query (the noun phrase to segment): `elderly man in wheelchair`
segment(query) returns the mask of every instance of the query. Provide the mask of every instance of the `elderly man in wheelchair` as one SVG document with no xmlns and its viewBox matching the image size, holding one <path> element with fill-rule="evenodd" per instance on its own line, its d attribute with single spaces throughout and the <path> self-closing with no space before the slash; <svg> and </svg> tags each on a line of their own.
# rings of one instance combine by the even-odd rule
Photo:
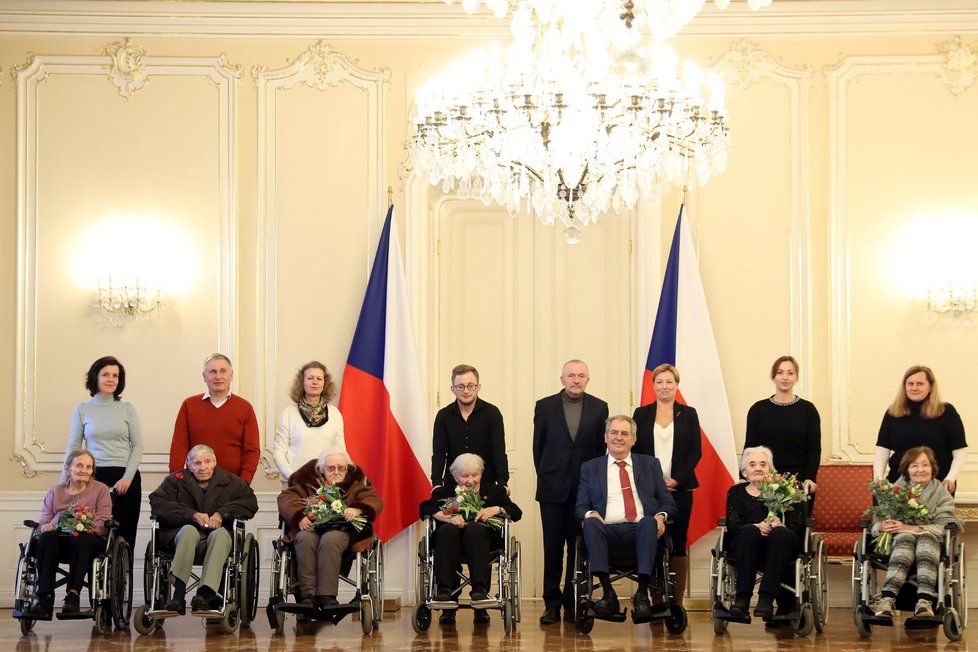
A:
<svg viewBox="0 0 978 652">
<path fill-rule="evenodd" d="M 217 466 L 216 454 L 208 445 L 196 445 L 188 452 L 185 469 L 167 476 L 149 498 L 155 523 L 147 556 L 147 605 L 137 613 L 137 630 L 153 630 L 162 618 L 184 614 L 186 610 L 186 593 L 191 584 L 193 565 L 203 556 L 201 573 L 191 607 L 194 614 L 217 618 L 230 615 L 228 628 L 237 629 L 239 610 L 241 617 L 250 617 L 243 606 L 237 579 L 244 574 L 242 568 L 235 568 L 229 576 L 224 567 L 230 561 L 236 567 L 242 559 L 249 560 L 258 554 L 251 535 L 245 538 L 240 521 L 252 518 L 258 510 L 257 498 L 249 485 L 239 477 Z M 161 559 L 160 553 L 172 554 L 172 559 Z M 239 553 L 242 546 L 248 549 L 243 556 Z M 167 581 L 169 586 L 157 586 Z"/>
<path fill-rule="evenodd" d="M 873 625 L 891 625 L 897 608 L 912 611 L 912 618 L 905 623 L 908 628 L 936 627 L 943 623 L 947 637 L 955 641 L 961 637 L 967 610 L 963 602 L 963 544 L 957 540 L 964 524 L 956 517 L 953 497 L 943 483 L 936 479 L 938 469 L 934 453 L 928 446 L 910 448 L 902 457 L 895 488 L 909 487 L 920 495 L 913 499 L 917 514 L 899 518 L 883 518 L 886 509 L 877 504 L 872 509 L 874 520 L 865 523 L 864 534 L 856 546 L 853 576 L 853 590 L 856 603 L 856 625 L 861 636 L 869 637 Z M 885 570 L 885 575 L 879 597 L 871 610 L 869 604 L 870 596 L 875 594 L 876 570 Z M 869 542 L 874 536 L 877 542 L 875 546 Z M 891 542 L 880 545 L 888 537 Z"/>
<path fill-rule="evenodd" d="M 631 453 L 636 441 L 636 424 L 629 416 L 619 415 L 607 419 L 605 439 L 609 454 L 582 464 L 575 515 L 581 520 L 590 573 L 599 579 L 603 592 L 603 596 L 588 609 L 589 615 L 606 620 L 624 620 L 610 574 L 609 556 L 624 553 L 637 560 L 637 590 L 632 599 L 633 621 L 646 622 L 652 619 L 653 610 L 650 599 L 649 588 L 655 569 L 659 541 L 665 532 L 667 519 L 675 515 L 676 504 L 666 486 L 659 461 L 651 456 Z"/>
</svg>

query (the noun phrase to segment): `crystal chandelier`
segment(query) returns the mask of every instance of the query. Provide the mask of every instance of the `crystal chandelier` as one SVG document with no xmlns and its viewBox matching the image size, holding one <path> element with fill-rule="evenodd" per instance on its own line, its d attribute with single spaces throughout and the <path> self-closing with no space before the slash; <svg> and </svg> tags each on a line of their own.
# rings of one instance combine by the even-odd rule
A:
<svg viewBox="0 0 978 652">
<path fill-rule="evenodd" d="M 614 28 L 616 24 L 648 31 L 657 41 L 674 36 L 702 10 L 705 0 L 461 0 L 462 7 L 468 13 L 475 13 L 480 5 L 484 5 L 494 13 L 496 17 L 502 19 L 521 5 L 529 6 L 542 16 L 556 20 L 563 20 L 583 15 L 598 16 L 597 22 L 592 23 L 601 29 Z M 773 0 L 745 0 L 750 9 L 757 11 L 770 5 Z M 730 4 L 730 0 L 712 0 L 721 11 Z"/>
<path fill-rule="evenodd" d="M 957 285 L 949 281 L 946 286 L 936 290 L 928 289 L 925 307 L 930 312 L 930 324 L 943 321 L 950 325 L 963 324 L 970 328 L 974 327 L 978 313 L 978 288 L 974 284 L 970 288 Z"/>
<path fill-rule="evenodd" d="M 99 281 L 95 302 L 96 307 L 106 318 L 111 325 L 116 326 L 139 322 L 142 315 L 147 315 L 162 308 L 161 294 L 159 288 L 153 289 L 140 284 L 138 277 L 133 283 L 124 282 L 120 285 L 109 276 L 107 282 Z"/>
<path fill-rule="evenodd" d="M 568 243 L 580 241 L 580 226 L 595 222 L 601 214 L 631 208 L 663 183 L 682 183 L 692 171 L 702 183 L 725 168 L 730 142 L 722 85 L 715 76 L 705 83 L 701 72 L 689 63 L 680 77 L 674 52 L 657 43 L 644 48 L 635 29 L 628 29 L 616 14 L 610 21 L 606 3 L 592 0 L 573 4 L 581 9 L 576 13 L 563 15 L 564 0 L 523 0 L 505 5 L 512 10 L 512 46 L 476 52 L 429 81 L 417 92 L 417 115 L 410 150 L 412 166 L 445 192 L 502 204 L 515 216 L 523 205 L 548 225 L 559 219 L 565 226 L 564 235 Z"/>
</svg>

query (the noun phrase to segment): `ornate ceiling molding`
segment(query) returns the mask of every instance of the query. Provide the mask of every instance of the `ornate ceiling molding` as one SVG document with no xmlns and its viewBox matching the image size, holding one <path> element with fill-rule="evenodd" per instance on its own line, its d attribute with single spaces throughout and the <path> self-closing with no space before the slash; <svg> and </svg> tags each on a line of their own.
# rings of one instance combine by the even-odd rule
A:
<svg viewBox="0 0 978 652">
<path fill-rule="evenodd" d="M 964 43 L 959 35 L 938 45 L 938 50 L 945 58 L 941 66 L 940 78 L 954 96 L 958 97 L 974 84 L 978 73 L 978 42 L 974 42 L 970 46 Z"/>
<path fill-rule="evenodd" d="M 119 94 L 128 99 L 134 93 L 144 87 L 147 81 L 146 66 L 144 59 L 145 51 L 142 47 L 134 45 L 128 37 L 123 41 L 114 41 L 100 51 L 111 58 L 108 75 L 109 79 L 118 90 Z"/>
</svg>

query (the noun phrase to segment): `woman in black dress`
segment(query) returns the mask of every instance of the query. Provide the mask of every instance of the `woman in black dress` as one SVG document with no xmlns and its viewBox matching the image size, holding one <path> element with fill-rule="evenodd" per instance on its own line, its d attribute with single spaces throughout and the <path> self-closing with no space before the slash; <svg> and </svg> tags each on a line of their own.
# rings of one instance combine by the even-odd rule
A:
<svg viewBox="0 0 978 652">
<path fill-rule="evenodd" d="M 796 474 L 800 484 L 807 485 L 810 492 L 814 493 L 817 489 L 816 478 L 821 455 L 820 417 L 814 404 L 794 394 L 794 387 L 798 380 L 799 366 L 793 356 L 781 356 L 772 364 L 771 377 L 776 389 L 775 394 L 754 404 L 748 411 L 745 447 L 765 446 L 772 451 L 774 463 L 780 472 Z"/>
<path fill-rule="evenodd" d="M 956 491 L 956 480 L 966 461 L 967 447 L 962 420 L 952 404 L 941 401 L 936 379 L 932 370 L 924 365 L 914 365 L 905 372 L 901 386 L 894 401 L 885 413 L 880 427 L 874 464 L 874 478 L 885 478 L 894 483 L 899 478 L 899 462 L 907 450 L 914 447 L 927 446 L 934 452 L 938 468 L 937 479 L 941 480 L 952 494 Z"/>
</svg>

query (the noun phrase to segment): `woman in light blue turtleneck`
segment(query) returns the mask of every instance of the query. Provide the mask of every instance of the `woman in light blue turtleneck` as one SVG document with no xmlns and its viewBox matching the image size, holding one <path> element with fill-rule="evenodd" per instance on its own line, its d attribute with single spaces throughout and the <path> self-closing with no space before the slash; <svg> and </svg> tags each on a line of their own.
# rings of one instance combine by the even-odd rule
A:
<svg viewBox="0 0 978 652">
<path fill-rule="evenodd" d="M 109 486 L 116 493 L 112 517 L 120 523 L 119 533 L 128 541 L 131 550 L 135 551 L 135 540 L 141 502 L 141 480 L 138 468 L 143 452 L 143 439 L 136 410 L 130 403 L 120 400 L 125 387 L 125 368 L 115 357 L 107 356 L 94 361 L 87 374 L 85 385 L 92 397 L 90 401 L 79 403 L 74 410 L 66 454 L 66 460 L 76 449 L 85 448 L 93 455 L 96 465 L 95 479 Z"/>
</svg>

